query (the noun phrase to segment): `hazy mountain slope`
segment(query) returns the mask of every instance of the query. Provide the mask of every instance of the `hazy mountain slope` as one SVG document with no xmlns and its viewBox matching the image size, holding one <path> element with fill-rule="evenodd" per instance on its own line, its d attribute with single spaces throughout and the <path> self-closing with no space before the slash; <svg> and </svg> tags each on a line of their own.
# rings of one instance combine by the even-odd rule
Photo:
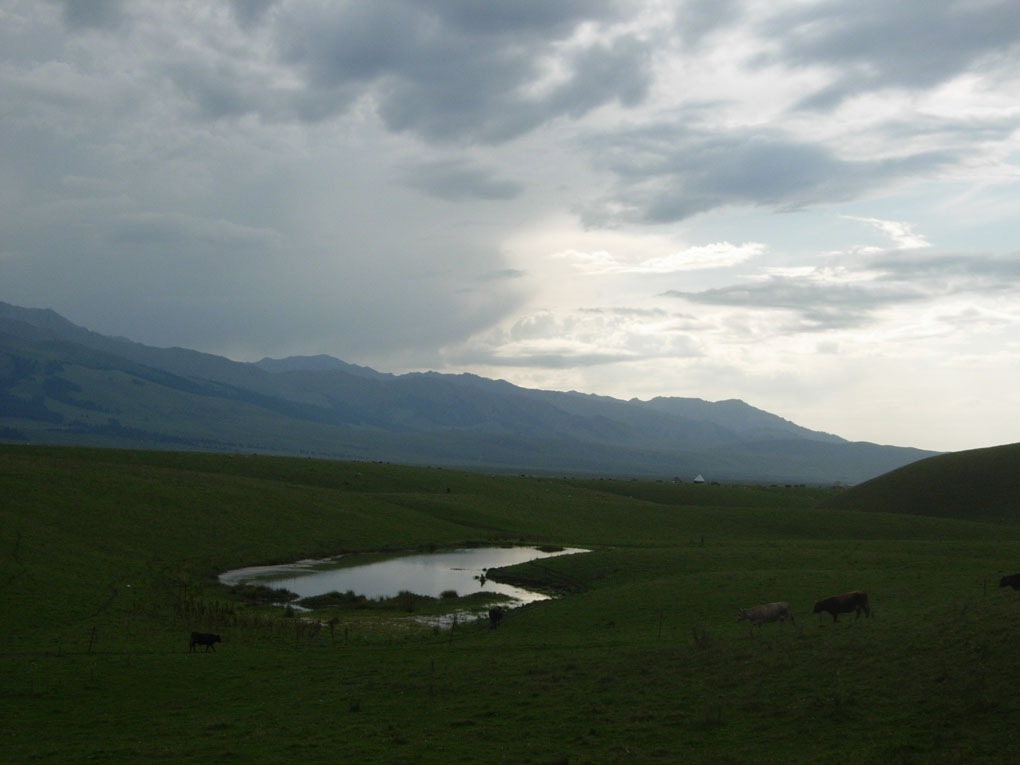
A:
<svg viewBox="0 0 1020 765">
<path fill-rule="evenodd" d="M 832 498 L 825 505 L 832 508 L 914 514 L 975 520 L 1020 522 L 1020 443 L 939 455 L 921 460 L 868 481 Z"/>
<path fill-rule="evenodd" d="M 320 420 L 327 411 L 217 383 L 186 378 L 52 337 L 38 342 L 13 336 L 0 325 L 0 424 L 4 429 L 4 440 L 101 445 L 301 452 L 318 448 L 321 453 L 332 452 L 337 434 L 324 432 Z"/>
<path fill-rule="evenodd" d="M 801 427 L 739 401 L 710 402 L 686 398 L 623 401 L 603 396 L 533 390 L 468 374 L 384 374 L 325 356 L 265 359 L 253 365 L 181 348 L 160 349 L 98 334 L 71 324 L 55 313 L 0 304 L 0 441 L 254 451 L 451 465 L 506 471 L 552 471 L 690 478 L 701 472 L 711 479 L 798 482 L 861 481 L 932 453 L 918 450 L 853 443 Z"/>
<path fill-rule="evenodd" d="M 707 407 L 696 418 L 672 414 L 666 415 L 634 405 L 637 400 L 628 401 L 590 394 L 523 389 L 502 381 L 494 381 L 472 375 L 457 375 L 464 385 L 501 395 L 516 397 L 531 404 L 538 402 L 555 406 L 560 411 L 583 418 L 594 432 L 603 431 L 606 439 L 619 439 L 623 436 L 619 429 L 624 426 L 638 435 L 637 445 L 648 446 L 653 443 L 668 448 L 688 448 L 697 450 L 742 440 L 743 435 L 716 422 L 710 412 L 714 404 L 703 402 Z"/>
<path fill-rule="evenodd" d="M 657 397 L 645 402 L 631 400 L 635 405 L 654 411 L 660 415 L 664 413 L 689 419 L 710 421 L 741 435 L 744 440 L 789 439 L 804 439 L 834 443 L 847 443 L 846 439 L 826 433 L 807 429 L 775 415 L 753 407 L 740 400 L 731 399 L 712 403 L 696 398 Z"/>
<path fill-rule="evenodd" d="M 45 326 L 75 342 L 187 378 L 219 382 L 274 398 L 298 402 L 321 410 L 306 417 L 329 422 L 404 430 L 474 428 L 546 438 L 589 440 L 641 448 L 696 449 L 742 441 L 742 433 L 714 422 L 710 413 L 703 412 L 698 418 L 647 411 L 630 403 L 606 397 L 523 389 L 502 381 L 492 381 L 473 375 L 410 374 L 397 377 L 321 357 L 309 365 L 307 358 L 245 364 L 182 348 L 161 349 L 99 335 L 71 324 L 52 312 L 23 311 L 23 319 L 45 314 Z M 262 367 L 289 371 L 267 373 Z M 386 385 L 368 385 L 365 379 Z M 706 409 L 716 406 L 704 401 Z"/>
<path fill-rule="evenodd" d="M 378 372 L 368 367 L 350 364 L 334 357 L 323 354 L 311 356 L 295 356 L 277 359 L 265 357 L 253 365 L 268 372 L 278 373 L 283 372 L 339 371 L 372 379 L 379 379 L 392 378 L 391 374 Z"/>
<path fill-rule="evenodd" d="M 808 475 L 827 475 L 830 481 L 850 485 L 930 456 L 932 452 L 918 449 L 880 445 L 866 442 L 823 442 L 807 439 L 770 439 L 763 441 L 732 444 L 721 450 L 706 450 L 705 457 L 727 460 L 763 474 L 774 472 L 777 482 L 786 482 L 792 479 L 782 478 L 775 469 L 782 465 L 782 474 L 787 476 Z"/>
</svg>

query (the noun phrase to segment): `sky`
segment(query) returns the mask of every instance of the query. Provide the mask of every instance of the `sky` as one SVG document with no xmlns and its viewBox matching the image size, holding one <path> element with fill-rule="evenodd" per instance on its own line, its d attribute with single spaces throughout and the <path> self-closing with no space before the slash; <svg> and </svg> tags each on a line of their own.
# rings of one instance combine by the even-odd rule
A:
<svg viewBox="0 0 1020 765">
<path fill-rule="evenodd" d="M 658 396 L 739 399 L 805 426 L 854 440 L 949 451 L 1020 442 L 1020 2 L 1001 0 L 685 0 L 640 3 L 605 0 L 375 0 L 371 2 L 72 0 L 0 0 L 0 301 L 51 310 L 92 330 L 157 346 L 183 346 L 243 361 L 322 353 L 387 372 L 469 372 L 527 387 L 646 399 Z"/>
</svg>

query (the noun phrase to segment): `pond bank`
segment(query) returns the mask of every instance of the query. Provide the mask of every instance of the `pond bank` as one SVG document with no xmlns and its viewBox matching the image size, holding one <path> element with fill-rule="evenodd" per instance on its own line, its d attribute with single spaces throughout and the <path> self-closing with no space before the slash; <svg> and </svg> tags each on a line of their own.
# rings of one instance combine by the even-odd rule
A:
<svg viewBox="0 0 1020 765">
<path fill-rule="evenodd" d="M 541 581 L 534 575 L 526 578 L 540 586 L 536 589 L 517 585 L 503 570 L 509 567 L 556 556 L 588 551 L 581 548 L 556 548 L 546 547 L 509 547 L 463 548 L 389 557 L 379 560 L 377 555 L 365 555 L 371 561 L 361 565 L 356 554 L 324 559 L 305 560 L 279 566 L 255 566 L 224 572 L 218 579 L 225 585 L 260 585 L 288 590 L 301 598 L 314 598 L 332 593 L 346 593 L 367 598 L 393 598 L 405 592 L 437 598 L 461 597 L 466 595 L 492 593 L 504 596 L 520 604 L 548 599 L 555 593 L 572 590 L 550 576 Z"/>
</svg>

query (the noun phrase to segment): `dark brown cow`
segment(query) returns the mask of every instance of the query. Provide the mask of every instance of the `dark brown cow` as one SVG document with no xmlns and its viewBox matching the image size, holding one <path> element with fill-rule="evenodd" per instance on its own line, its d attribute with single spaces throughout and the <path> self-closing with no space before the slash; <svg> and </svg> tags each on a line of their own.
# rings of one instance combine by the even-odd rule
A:
<svg viewBox="0 0 1020 765">
<path fill-rule="evenodd" d="M 814 602 L 813 613 L 819 613 L 823 611 L 829 612 L 834 622 L 838 621 L 838 613 L 856 612 L 855 619 L 859 619 L 862 610 L 868 618 L 872 615 L 869 607 L 867 594 L 863 591 L 851 591 Z"/>
<path fill-rule="evenodd" d="M 1011 587 L 1015 590 L 1020 590 L 1020 573 L 1003 576 L 1000 580 L 1000 587 Z"/>
<path fill-rule="evenodd" d="M 505 611 L 499 606 L 494 606 L 489 609 L 488 615 L 490 624 L 490 628 L 494 629 L 498 628 L 502 620 Z"/>
<path fill-rule="evenodd" d="M 196 652 L 196 645 L 204 645 L 207 653 L 210 649 L 215 653 L 215 648 L 214 644 L 218 642 L 222 642 L 221 638 L 218 634 L 191 632 L 189 652 Z"/>
</svg>

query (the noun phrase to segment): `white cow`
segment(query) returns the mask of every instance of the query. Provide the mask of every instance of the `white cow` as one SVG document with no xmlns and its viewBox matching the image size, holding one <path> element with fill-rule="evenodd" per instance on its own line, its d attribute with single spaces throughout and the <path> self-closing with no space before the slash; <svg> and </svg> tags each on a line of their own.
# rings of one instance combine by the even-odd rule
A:
<svg viewBox="0 0 1020 765">
<path fill-rule="evenodd" d="M 748 621 L 760 628 L 764 622 L 788 621 L 795 623 L 788 602 L 776 602 L 755 606 L 748 609 L 741 609 L 738 614 L 737 621 Z"/>
</svg>

